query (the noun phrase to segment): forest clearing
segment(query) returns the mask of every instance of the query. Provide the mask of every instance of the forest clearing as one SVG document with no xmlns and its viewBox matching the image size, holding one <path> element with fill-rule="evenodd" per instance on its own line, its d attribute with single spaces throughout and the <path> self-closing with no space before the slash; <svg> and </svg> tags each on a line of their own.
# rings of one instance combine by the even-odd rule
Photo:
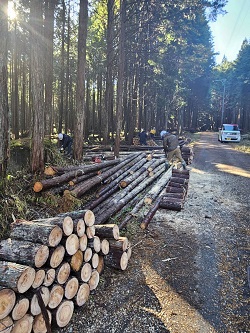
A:
<svg viewBox="0 0 250 333">
<path fill-rule="evenodd" d="M 145 173 L 152 179 L 159 169 L 161 158 L 152 159 L 154 151 L 138 152 L 134 164 L 127 162 L 128 170 L 135 172 L 124 177 L 125 168 L 109 165 L 110 170 L 116 167 L 127 181 L 117 192 L 113 183 L 111 193 L 109 185 L 120 177 L 113 172 L 110 184 L 95 184 L 89 199 L 88 192 L 73 199 L 81 202 L 80 209 L 67 214 L 58 211 L 63 207 L 40 201 L 26 211 L 27 215 L 32 214 L 31 220 L 39 226 L 43 223 L 44 232 L 34 232 L 36 238 L 44 233 L 49 220 L 53 220 L 52 216 L 56 216 L 74 221 L 72 227 L 68 222 L 60 227 L 63 231 L 64 237 L 53 225 L 53 244 L 47 244 L 50 249 L 57 248 L 56 254 L 35 270 L 40 272 L 40 289 L 44 288 L 45 298 L 56 293 L 57 297 L 46 307 L 50 314 L 53 301 L 61 303 L 60 315 L 56 327 L 54 318 L 52 332 L 79 332 L 83 330 L 90 333 L 103 332 L 201 332 L 249 332 L 249 287 L 247 279 L 247 268 L 249 264 L 249 219 L 247 211 L 249 206 L 249 197 L 244 190 L 249 184 L 249 154 L 236 151 L 232 145 L 218 143 L 215 132 L 200 134 L 193 148 L 194 157 L 188 171 L 183 173 L 190 176 L 184 178 L 176 177 L 181 172 L 174 169 L 162 172 L 146 191 L 137 193 L 136 197 L 129 197 L 128 204 L 123 198 L 122 191 L 134 183 L 135 188 L 144 182 L 139 174 Z M 46 332 L 45 325 L 39 314 L 34 315 L 34 323 L 27 313 L 23 320 L 36 331 L 36 326 Z M 34 181 L 24 195 L 32 194 L 37 198 L 49 195 L 52 201 L 52 187 L 39 192 L 34 192 Z M 17 217 L 12 226 L 10 236 L 15 238 L 24 222 L 22 216 Z M 163 191 L 170 199 L 168 205 L 151 209 Z M 95 168 L 115 160 L 88 163 L 84 167 L 91 174 Z M 64 291 L 73 294 L 67 298 L 59 296 L 62 292 L 60 286 L 66 287 L 67 283 L 58 276 L 66 277 L 72 285 Z M 166 193 L 174 179 L 179 178 L 179 188 L 176 183 L 174 189 L 182 188 L 182 193 Z M 101 243 L 104 251 L 106 246 L 115 253 L 119 244 L 119 257 L 114 260 L 114 255 L 103 255 Z M 110 230 L 101 236 L 98 225 L 102 226 L 106 224 Z M 103 209 L 100 199 L 105 193 L 104 188 L 110 203 L 106 202 Z M 65 199 L 61 189 L 53 195 L 65 203 Z M 75 294 L 79 287 L 78 278 L 82 287 L 77 306 Z M 143 224 L 149 212 L 153 212 L 148 225 L 144 229 Z M 109 207 L 119 207 L 119 201 L 123 202 L 124 212 Z M 27 241 L 32 239 L 32 233 L 23 233 Z M 60 175 L 47 176 L 47 180 L 52 180 Z M 58 275 L 58 267 L 67 271 Z M 1 261 L 3 253 L 2 241 L 0 247 Z M 91 247 L 86 239 L 94 240 Z M 138 164 L 152 167 L 142 169 Z M 105 170 L 98 177 L 108 172 L 107 164 Z M 86 251 L 87 242 L 92 251 Z M 44 266 L 47 274 L 41 274 Z M 129 193 L 135 193 L 131 186 Z M 186 198 L 180 206 L 180 199 Z M 79 245 L 75 234 L 81 240 Z M 91 273 L 98 272 L 90 279 Z M 56 286 L 59 290 L 51 292 Z M 57 170 L 63 175 L 62 168 Z M 93 194 L 98 197 L 93 201 Z M 113 242 L 108 235 L 112 234 Z M 92 174 L 92 180 L 97 176 Z M 238 188 L 235 192 L 235 182 Z M 58 322 L 61 328 L 57 330 Z M 221 171 L 217 171 L 216 164 Z M 230 290 L 228 283 L 230 277 Z M 99 259 L 105 258 L 104 262 Z M 47 217 L 41 215 L 46 213 Z"/>
</svg>

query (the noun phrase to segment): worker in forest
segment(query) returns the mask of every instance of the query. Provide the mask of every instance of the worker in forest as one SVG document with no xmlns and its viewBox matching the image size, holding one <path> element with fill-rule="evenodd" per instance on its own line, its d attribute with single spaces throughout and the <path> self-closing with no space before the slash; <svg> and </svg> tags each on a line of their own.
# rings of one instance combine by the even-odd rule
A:
<svg viewBox="0 0 250 333">
<path fill-rule="evenodd" d="M 150 130 L 149 135 L 150 133 L 150 138 L 153 139 L 154 139 L 154 138 L 156 134 L 156 128 L 154 127 Z"/>
<path fill-rule="evenodd" d="M 59 133 L 58 136 L 60 146 L 60 150 L 64 152 L 67 157 L 71 156 L 72 150 L 72 145 L 73 141 L 72 137 L 66 134 Z"/>
<path fill-rule="evenodd" d="M 140 145 L 147 145 L 147 141 L 146 143 L 147 138 L 147 134 L 145 130 L 143 129 L 142 128 L 140 134 L 139 132 Z"/>
<path fill-rule="evenodd" d="M 160 135 L 163 140 L 163 146 L 166 158 L 166 169 L 168 169 L 173 158 L 176 157 L 181 163 L 183 167 L 183 169 L 186 169 L 186 163 L 182 157 L 178 139 L 175 135 L 164 130 L 162 131 L 161 131 Z"/>
</svg>

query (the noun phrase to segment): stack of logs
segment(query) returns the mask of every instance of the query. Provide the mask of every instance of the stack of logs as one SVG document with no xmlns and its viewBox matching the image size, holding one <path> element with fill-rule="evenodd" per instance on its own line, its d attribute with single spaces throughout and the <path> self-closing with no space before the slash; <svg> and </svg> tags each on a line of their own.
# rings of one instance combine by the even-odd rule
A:
<svg viewBox="0 0 250 333">
<path fill-rule="evenodd" d="M 92 290 L 96 289 L 99 282 L 99 277 L 103 270 L 105 265 L 122 270 L 126 270 L 131 254 L 131 246 L 127 238 L 120 236 L 119 228 L 116 224 L 94 225 L 96 215 L 90 210 L 83 210 L 75 212 L 66 213 L 56 217 L 32 221 L 18 220 L 12 223 L 10 238 L 0 241 L 0 332 L 9 333 L 28 333 L 32 331 L 36 333 L 51 332 L 51 324 L 60 327 L 65 327 L 72 317 L 75 306 L 81 306 L 86 303 Z"/>
<path fill-rule="evenodd" d="M 160 208 L 162 208 L 179 211 L 183 208 L 185 197 L 187 193 L 188 188 L 189 174 L 189 170 L 172 169 L 172 176 L 169 181 L 166 187 L 166 192 L 162 197 L 160 203 Z"/>
</svg>

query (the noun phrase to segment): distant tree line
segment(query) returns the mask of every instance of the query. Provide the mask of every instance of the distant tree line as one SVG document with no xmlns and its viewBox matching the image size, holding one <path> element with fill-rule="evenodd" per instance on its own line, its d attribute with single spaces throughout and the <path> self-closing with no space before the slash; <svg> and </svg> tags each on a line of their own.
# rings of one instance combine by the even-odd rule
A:
<svg viewBox="0 0 250 333">
<path fill-rule="evenodd" d="M 14 2 L 15 17 L 9 20 L 7 8 L 13 1 L 1 0 L 0 17 L 0 101 L 0 173 L 4 174 L 7 167 L 9 144 L 9 133 L 15 139 L 25 136 L 31 138 L 31 169 L 34 173 L 44 168 L 44 138 L 60 132 L 69 133 L 74 136 L 74 159 L 81 160 L 84 141 L 94 134 L 99 135 L 104 145 L 111 142 L 115 144 L 115 153 L 118 157 L 121 136 L 131 145 L 135 131 L 156 127 L 158 132 L 162 129 L 174 129 L 180 134 L 185 129 L 197 129 L 203 126 L 217 130 L 220 123 L 222 97 L 225 103 L 224 120 L 238 122 L 245 131 L 249 130 L 249 42 L 245 40 L 236 62 L 230 64 L 225 58 L 220 66 L 215 66 L 212 38 L 208 23 L 223 12 L 227 0 L 194 0 L 190 1 L 176 0 L 77 0 L 18 0 Z M 222 96 L 223 86 L 221 82 L 225 83 L 225 94 Z"/>
</svg>

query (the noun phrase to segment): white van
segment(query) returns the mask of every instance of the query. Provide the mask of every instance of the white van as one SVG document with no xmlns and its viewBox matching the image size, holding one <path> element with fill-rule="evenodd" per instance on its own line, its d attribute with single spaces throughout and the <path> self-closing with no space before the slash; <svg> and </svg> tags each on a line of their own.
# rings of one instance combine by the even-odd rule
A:
<svg viewBox="0 0 250 333">
<path fill-rule="evenodd" d="M 240 142 L 241 138 L 239 127 L 237 124 L 223 124 L 221 128 L 219 128 L 218 140 L 222 142 L 230 141 L 235 142 Z"/>
</svg>

